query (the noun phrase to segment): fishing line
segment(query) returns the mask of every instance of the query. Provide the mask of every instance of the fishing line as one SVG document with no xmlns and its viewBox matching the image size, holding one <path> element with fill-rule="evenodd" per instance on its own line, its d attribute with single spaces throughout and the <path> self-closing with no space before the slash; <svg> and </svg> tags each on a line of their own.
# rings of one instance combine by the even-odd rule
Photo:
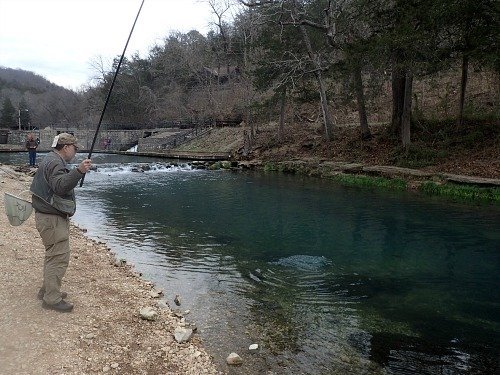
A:
<svg viewBox="0 0 500 375">
<path fill-rule="evenodd" d="M 117 67 L 109 90 L 100 117 L 95 134 L 94 135 L 91 147 L 88 155 L 88 159 L 90 159 L 95 145 L 101 124 L 109 101 L 116 79 L 123 60 L 125 55 L 126 50 L 134 29 L 145 0 L 143 0 L 138 11 L 130 32 L 127 40 L 122 54 Z M 84 180 L 85 176 L 84 174 L 80 182 L 80 187 L 82 187 Z"/>
</svg>

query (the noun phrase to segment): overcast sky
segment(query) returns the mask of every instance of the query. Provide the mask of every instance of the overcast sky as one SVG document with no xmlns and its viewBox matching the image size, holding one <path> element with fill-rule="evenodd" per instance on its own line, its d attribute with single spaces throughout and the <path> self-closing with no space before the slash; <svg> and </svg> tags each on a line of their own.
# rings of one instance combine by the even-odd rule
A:
<svg viewBox="0 0 500 375">
<path fill-rule="evenodd" d="M 61 86 L 73 89 L 77 89 L 88 81 L 96 73 L 90 62 L 101 56 L 108 64 L 114 56 L 121 55 L 142 0 L 0 0 L 0 66 L 32 71 Z M 210 8 L 205 0 L 145 0 L 143 7 L 127 49 L 127 56 L 138 51 L 143 57 L 155 43 L 159 42 L 172 31 L 186 32 L 195 29 L 206 35 L 212 18 Z"/>
</svg>

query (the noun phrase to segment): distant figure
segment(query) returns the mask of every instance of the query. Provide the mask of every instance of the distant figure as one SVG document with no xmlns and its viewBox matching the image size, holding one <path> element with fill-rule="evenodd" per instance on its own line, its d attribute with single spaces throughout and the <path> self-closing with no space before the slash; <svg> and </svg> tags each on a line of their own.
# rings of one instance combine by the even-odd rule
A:
<svg viewBox="0 0 500 375">
<path fill-rule="evenodd" d="M 34 134 L 30 133 L 27 138 L 26 145 L 29 155 L 29 165 L 33 167 L 37 166 L 36 165 L 36 150 L 38 146 L 39 142 L 36 142 L 38 141 L 34 139 Z"/>
<path fill-rule="evenodd" d="M 106 150 L 108 149 L 111 142 L 109 138 L 104 138 L 102 141 L 103 148 Z"/>
</svg>

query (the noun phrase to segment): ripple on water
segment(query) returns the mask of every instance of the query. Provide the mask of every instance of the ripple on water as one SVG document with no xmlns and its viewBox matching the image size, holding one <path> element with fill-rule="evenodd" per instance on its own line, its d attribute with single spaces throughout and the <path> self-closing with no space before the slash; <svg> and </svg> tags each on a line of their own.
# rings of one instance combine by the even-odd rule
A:
<svg viewBox="0 0 500 375">
<path fill-rule="evenodd" d="M 296 255 L 295 255 L 284 258 L 281 258 L 277 261 L 270 263 L 275 265 L 293 268 L 300 270 L 307 271 L 314 271 L 322 268 L 331 264 L 329 260 L 323 256 Z"/>
</svg>

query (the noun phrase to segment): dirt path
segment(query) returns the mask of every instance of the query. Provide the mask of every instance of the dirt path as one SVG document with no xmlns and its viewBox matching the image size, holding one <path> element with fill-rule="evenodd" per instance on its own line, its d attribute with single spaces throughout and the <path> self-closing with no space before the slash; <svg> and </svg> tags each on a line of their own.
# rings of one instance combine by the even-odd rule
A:
<svg viewBox="0 0 500 375">
<path fill-rule="evenodd" d="M 71 261 L 63 283 L 63 290 L 68 292 L 68 301 L 75 304 L 74 312 L 65 314 L 42 309 L 41 304 L 36 295 L 41 283 L 41 271 L 44 249 L 34 225 L 34 214 L 20 227 L 11 227 L 5 214 L 3 196 L 6 191 L 19 196 L 29 185 L 31 178 L 14 172 L 6 166 L 0 165 L 0 296 L 0 374 L 94 374 L 98 373 L 127 374 L 218 374 L 214 363 L 202 347 L 199 337 L 195 336 L 189 343 L 179 344 L 173 339 L 173 331 L 181 322 L 162 301 L 151 297 L 152 285 L 144 280 L 130 267 L 116 267 L 114 256 L 104 244 L 95 242 L 85 237 L 83 231 L 75 226 L 71 227 Z M 154 307 L 159 313 L 157 321 L 143 321 L 139 316 L 139 309 L 147 306 Z"/>
</svg>

